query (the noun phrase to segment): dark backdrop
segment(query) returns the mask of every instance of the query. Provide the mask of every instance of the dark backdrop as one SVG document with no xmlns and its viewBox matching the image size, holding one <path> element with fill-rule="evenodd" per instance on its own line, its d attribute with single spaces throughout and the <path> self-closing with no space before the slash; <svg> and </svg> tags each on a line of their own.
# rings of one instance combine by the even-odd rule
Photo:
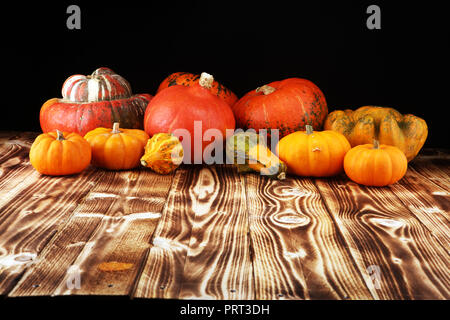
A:
<svg viewBox="0 0 450 320">
<path fill-rule="evenodd" d="M 319 86 L 325 94 L 330 110 L 371 105 L 393 106 L 403 113 L 412 113 L 425 119 L 429 126 L 429 136 L 426 145 L 430 147 L 448 147 L 448 121 L 444 114 L 448 106 L 447 97 L 449 81 L 449 36 L 446 12 L 440 5 L 444 2 L 376 1 L 237 1 L 129 2 L 64 2 L 47 4 L 42 2 L 30 4 L 17 1 L 2 11 L 2 32 L 3 70 L 6 74 L 7 87 L 3 86 L 3 108 L 7 116 L 1 120 L 0 130 L 40 130 L 38 117 L 40 106 L 48 98 L 61 96 L 60 90 L 65 79 L 72 74 L 89 74 L 98 67 L 107 66 L 128 79 L 135 93 L 144 92 L 154 94 L 160 82 L 170 73 L 180 71 L 199 73 L 205 70 L 240 96 L 250 90 L 269 82 L 289 77 L 303 77 L 311 80 Z M 368 30 L 366 26 L 366 9 L 372 3 L 381 7 L 382 30 Z M 81 30 L 68 30 L 66 26 L 66 7 L 72 3 L 81 6 Z"/>
</svg>

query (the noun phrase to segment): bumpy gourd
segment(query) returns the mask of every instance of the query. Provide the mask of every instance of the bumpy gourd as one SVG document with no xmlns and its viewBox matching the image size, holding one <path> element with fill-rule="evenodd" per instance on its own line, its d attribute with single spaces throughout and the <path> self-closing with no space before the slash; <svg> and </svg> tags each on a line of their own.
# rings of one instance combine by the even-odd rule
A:
<svg viewBox="0 0 450 320">
<path fill-rule="evenodd" d="M 227 139 L 226 148 L 227 157 L 237 168 L 240 173 L 251 172 L 258 172 L 262 175 L 281 180 L 286 178 L 287 167 L 266 145 L 258 134 L 250 132 L 239 132 Z"/>
<path fill-rule="evenodd" d="M 350 110 L 338 110 L 330 113 L 327 117 L 324 126 L 324 130 L 331 130 L 339 132 L 346 136 L 352 147 L 363 144 L 371 144 L 374 140 L 378 140 L 380 144 L 392 145 L 397 147 L 405 153 L 408 161 L 412 160 L 418 153 L 424 144 L 428 134 L 428 128 L 425 120 L 411 114 L 403 115 L 396 110 L 392 108 L 372 106 L 363 106 L 354 111 Z"/>
<path fill-rule="evenodd" d="M 141 159 L 141 164 L 146 167 L 147 167 L 160 174 L 168 174 L 174 171 L 182 162 L 184 154 L 182 144 L 176 136 L 166 133 L 157 133 L 149 139 L 145 147 L 145 153 Z"/>
</svg>

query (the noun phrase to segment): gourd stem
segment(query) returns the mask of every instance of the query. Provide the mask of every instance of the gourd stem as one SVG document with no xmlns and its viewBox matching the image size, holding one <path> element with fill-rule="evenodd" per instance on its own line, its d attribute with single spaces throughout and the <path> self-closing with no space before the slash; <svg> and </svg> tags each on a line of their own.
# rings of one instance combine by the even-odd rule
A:
<svg viewBox="0 0 450 320">
<path fill-rule="evenodd" d="M 375 139 L 373 142 L 373 148 L 375 149 L 379 149 L 379 141 Z"/>
<path fill-rule="evenodd" d="M 64 132 L 62 132 L 58 130 L 56 130 L 57 134 L 57 136 L 56 140 L 60 140 L 59 141 L 65 140 L 63 133 Z"/>
<path fill-rule="evenodd" d="M 261 92 L 265 95 L 271 94 L 272 93 L 277 90 L 275 88 L 268 85 L 263 85 L 262 87 L 258 87 L 255 91 L 258 93 Z"/>
<path fill-rule="evenodd" d="M 120 133 L 119 126 L 120 125 L 119 122 L 114 122 L 112 130 L 112 133 L 117 134 L 115 133 Z"/>
<path fill-rule="evenodd" d="M 306 133 L 309 135 L 313 133 L 313 127 L 311 125 L 307 125 L 305 126 L 306 128 Z"/>
<path fill-rule="evenodd" d="M 145 160 L 141 160 L 141 165 L 146 167 L 147 166 L 147 162 Z"/>
<path fill-rule="evenodd" d="M 200 86 L 201 86 L 207 89 L 211 89 L 213 85 L 214 80 L 213 76 L 205 72 L 202 72 L 200 76 L 199 82 Z"/>
<path fill-rule="evenodd" d="M 282 180 L 286 178 L 286 176 L 285 172 L 282 172 L 278 174 L 277 178 L 280 180 Z"/>
</svg>

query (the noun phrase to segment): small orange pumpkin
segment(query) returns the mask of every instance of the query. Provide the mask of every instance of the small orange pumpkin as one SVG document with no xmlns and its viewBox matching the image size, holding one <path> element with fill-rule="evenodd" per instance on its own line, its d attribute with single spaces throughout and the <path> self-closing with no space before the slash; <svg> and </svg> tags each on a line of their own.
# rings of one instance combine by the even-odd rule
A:
<svg viewBox="0 0 450 320">
<path fill-rule="evenodd" d="M 288 172 L 297 175 L 301 176 L 324 177 L 336 175 L 343 170 L 343 163 L 344 157 L 347 152 L 351 148 L 350 144 L 342 134 L 334 131 L 329 131 L 313 132 L 313 127 L 306 124 L 306 131 L 297 131 L 286 136 L 280 140 L 277 147 L 277 151 L 280 159 L 287 164 Z"/>
<path fill-rule="evenodd" d="M 407 170 L 408 162 L 404 153 L 397 147 L 386 145 L 379 145 L 378 140 L 374 140 L 374 144 L 369 144 L 359 145 L 351 149 L 346 155 L 344 161 L 344 169 L 348 177 L 356 183 L 368 186 L 385 186 L 399 181 L 405 174 Z"/>
<path fill-rule="evenodd" d="M 145 145 L 149 137 L 143 130 L 135 129 L 121 129 L 118 122 L 113 124 L 113 129 L 107 128 L 97 128 L 87 133 L 84 138 L 88 141 L 92 149 L 92 164 L 98 167 L 114 170 L 122 170 L 131 169 L 139 166 L 139 161 L 144 152 Z"/>
<path fill-rule="evenodd" d="M 43 133 L 36 138 L 31 147 L 29 156 L 31 164 L 36 170 L 42 174 L 55 176 L 75 174 L 84 170 L 89 164 L 91 160 L 91 149 L 89 143 L 79 135 L 75 133 L 69 133 L 56 130 L 56 132 Z"/>
</svg>

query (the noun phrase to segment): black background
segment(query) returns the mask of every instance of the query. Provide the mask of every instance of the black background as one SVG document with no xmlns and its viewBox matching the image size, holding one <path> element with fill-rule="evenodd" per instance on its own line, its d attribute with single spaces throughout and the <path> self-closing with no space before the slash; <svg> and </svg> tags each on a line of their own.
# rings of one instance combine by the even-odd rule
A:
<svg viewBox="0 0 450 320">
<path fill-rule="evenodd" d="M 60 90 L 65 79 L 72 74 L 89 74 L 100 66 L 109 67 L 126 78 L 131 84 L 134 92 L 154 94 L 161 81 L 172 72 L 183 71 L 198 73 L 205 71 L 211 74 L 240 97 L 248 91 L 269 82 L 289 77 L 307 78 L 317 84 L 325 94 L 330 110 L 371 105 L 391 106 L 403 113 L 412 113 L 425 119 L 429 127 L 428 147 L 448 147 L 448 122 L 444 113 L 448 107 L 449 63 L 449 45 L 448 18 L 442 2 L 377 1 L 241 1 L 131 2 L 79 2 L 35 3 L 17 2 L 2 11 L 3 72 L 8 86 L 3 85 L 3 109 L 7 116 L 1 121 L 0 130 L 40 130 L 38 115 L 41 105 L 49 98 L 61 96 Z M 369 30 L 366 26 L 367 8 L 372 3 L 381 7 L 382 30 Z M 81 30 L 68 30 L 66 26 L 67 8 L 71 4 L 78 4 L 81 9 Z"/>
</svg>

